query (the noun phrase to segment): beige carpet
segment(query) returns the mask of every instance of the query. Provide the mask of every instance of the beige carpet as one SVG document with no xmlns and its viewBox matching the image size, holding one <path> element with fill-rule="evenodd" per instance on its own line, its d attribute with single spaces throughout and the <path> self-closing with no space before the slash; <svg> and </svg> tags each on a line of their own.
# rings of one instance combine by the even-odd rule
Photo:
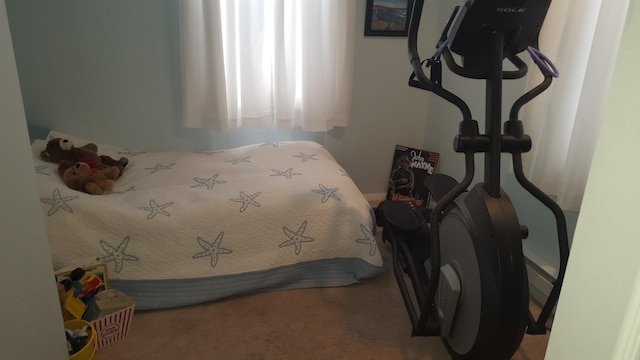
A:
<svg viewBox="0 0 640 360">
<path fill-rule="evenodd" d="M 439 338 L 410 336 L 411 328 L 392 270 L 388 268 L 385 273 L 359 284 L 346 287 L 291 290 L 240 296 L 189 307 L 154 311 L 139 311 L 134 314 L 131 331 L 126 338 L 96 353 L 95 360 L 120 359 L 170 359 L 174 360 L 203 359 L 326 359 L 425 360 L 450 358 Z M 513 359 L 526 360 L 543 360 L 548 340 L 548 334 L 535 336 L 527 335 Z M 390 245 L 381 243 L 380 249 L 389 268 L 390 263 Z"/>
</svg>

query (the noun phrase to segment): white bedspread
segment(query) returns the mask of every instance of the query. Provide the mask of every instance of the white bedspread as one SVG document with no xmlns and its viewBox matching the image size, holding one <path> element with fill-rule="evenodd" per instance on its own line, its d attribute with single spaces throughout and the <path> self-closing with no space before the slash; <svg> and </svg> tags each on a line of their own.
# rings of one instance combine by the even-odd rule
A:
<svg viewBox="0 0 640 360">
<path fill-rule="evenodd" d="M 36 140 L 32 147 L 40 197 L 55 268 L 66 266 L 90 258 L 107 262 L 110 280 L 194 279 L 254 272 L 325 259 L 359 259 L 382 270 L 382 261 L 372 232 L 374 225 L 369 204 L 346 173 L 323 146 L 310 141 L 295 141 L 247 146 L 215 152 L 142 152 L 99 143 L 99 153 L 117 158 L 127 156 L 130 161 L 112 193 L 98 196 L 75 191 L 66 187 L 56 172 L 56 165 L 40 160 L 39 153 L 45 148 L 46 140 Z M 48 137 L 70 138 L 78 147 L 89 141 L 53 131 Z"/>
</svg>

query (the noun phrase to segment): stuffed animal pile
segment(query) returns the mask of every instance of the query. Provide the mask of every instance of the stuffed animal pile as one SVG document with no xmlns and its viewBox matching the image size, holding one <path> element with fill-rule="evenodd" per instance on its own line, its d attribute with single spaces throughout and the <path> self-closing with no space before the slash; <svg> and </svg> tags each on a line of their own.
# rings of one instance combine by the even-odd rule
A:
<svg viewBox="0 0 640 360">
<path fill-rule="evenodd" d="M 74 165 L 64 170 L 62 177 L 64 182 L 69 188 L 95 195 L 102 195 L 105 191 L 109 191 L 114 187 L 115 183 L 114 179 L 120 175 L 120 170 L 115 166 L 103 169 L 98 169 L 90 167 L 90 165 L 85 162 L 76 162 Z"/>
<path fill-rule="evenodd" d="M 90 194 L 99 195 L 103 194 L 113 188 L 116 179 L 120 177 L 128 163 L 127 157 L 122 157 L 118 160 L 114 159 L 107 155 L 99 155 L 97 145 L 93 143 L 89 143 L 81 147 L 75 147 L 71 140 L 59 138 L 55 138 L 48 141 L 45 149 L 40 154 L 43 160 L 59 164 L 58 171 L 64 182 L 69 188 Z"/>
</svg>

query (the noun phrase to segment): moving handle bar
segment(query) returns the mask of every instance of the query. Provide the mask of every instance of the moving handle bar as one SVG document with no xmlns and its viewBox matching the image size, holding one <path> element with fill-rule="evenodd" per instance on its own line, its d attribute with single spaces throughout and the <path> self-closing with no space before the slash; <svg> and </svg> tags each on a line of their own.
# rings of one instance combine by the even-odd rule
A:
<svg viewBox="0 0 640 360">
<path fill-rule="evenodd" d="M 424 0 L 415 0 L 409 27 L 408 38 L 409 56 L 413 71 L 409 81 L 409 85 L 415 87 L 433 92 L 458 107 L 462 113 L 464 121 L 472 119 L 471 111 L 465 102 L 459 97 L 443 88 L 438 84 L 436 84 L 426 76 L 423 70 L 417 48 L 417 36 Z M 453 15 L 443 33 L 444 37 L 453 19 Z"/>
</svg>

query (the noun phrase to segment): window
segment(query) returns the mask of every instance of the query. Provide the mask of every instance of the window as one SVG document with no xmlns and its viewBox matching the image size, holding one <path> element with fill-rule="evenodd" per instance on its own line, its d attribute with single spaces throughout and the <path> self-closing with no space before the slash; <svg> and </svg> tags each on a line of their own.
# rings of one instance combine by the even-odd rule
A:
<svg viewBox="0 0 640 360">
<path fill-rule="evenodd" d="M 183 119 L 185 127 L 210 128 L 221 131 L 239 128 L 259 128 L 273 126 L 283 129 L 299 126 L 308 131 L 326 131 L 336 126 L 347 126 L 350 111 L 355 25 L 355 2 L 340 0 L 222 0 L 218 1 L 196 0 L 192 1 L 180 1 L 181 52 L 183 89 Z"/>
</svg>

